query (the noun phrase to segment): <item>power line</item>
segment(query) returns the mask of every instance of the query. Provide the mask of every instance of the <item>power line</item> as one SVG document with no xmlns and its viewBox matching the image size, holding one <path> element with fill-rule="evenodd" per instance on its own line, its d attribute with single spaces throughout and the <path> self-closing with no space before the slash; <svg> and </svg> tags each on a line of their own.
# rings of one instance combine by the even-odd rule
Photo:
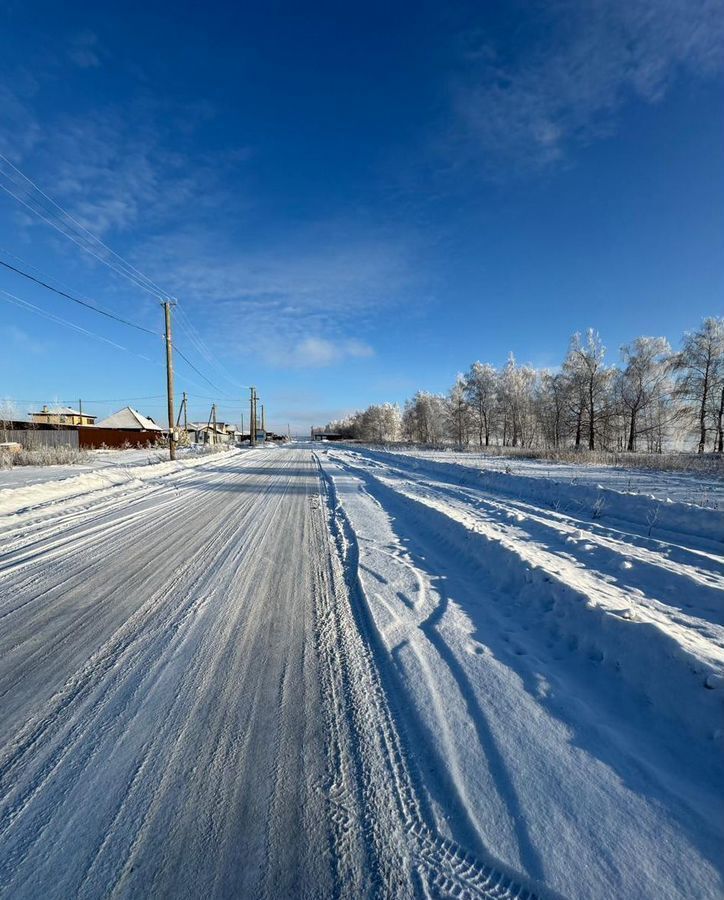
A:
<svg viewBox="0 0 724 900">
<path fill-rule="evenodd" d="M 174 349 L 177 354 L 201 377 L 213 388 L 221 394 L 225 396 L 225 392 L 221 389 L 202 373 L 186 356 L 179 348 L 176 343 L 174 345 Z"/>
<path fill-rule="evenodd" d="M 0 265 L 33 282 L 57 294 L 82 306 L 90 309 L 98 313 L 132 328 L 136 329 L 156 337 L 161 337 L 160 333 L 151 330 L 143 326 L 125 319 L 59 289 L 54 287 L 38 278 L 16 267 L 5 261 L 0 259 Z"/>
<path fill-rule="evenodd" d="M 28 309 L 38 315 L 82 333 L 95 338 L 116 348 L 126 352 L 135 352 L 105 337 L 47 311 L 0 288 L 0 293 L 6 301 L 22 308 Z M 148 357 L 142 356 L 146 360 L 151 361 Z"/>
<path fill-rule="evenodd" d="M 37 209 L 10 190 L 4 185 L 0 183 L 0 188 L 52 227 L 69 239 L 83 250 L 91 255 L 100 262 L 107 266 L 118 274 L 120 274 L 127 278 L 135 285 L 151 294 L 155 297 L 157 295 L 143 284 L 130 276 L 122 270 L 106 260 L 92 249 L 86 246 L 75 236 L 67 231 L 56 222 L 44 215 Z M 43 208 L 46 213 L 48 211 Z"/>
<path fill-rule="evenodd" d="M 113 271 L 152 295 L 161 298 L 166 294 L 155 282 L 109 247 L 44 191 L 4 155 L 0 152 L 0 161 L 13 171 L 8 172 L 0 166 L 0 172 L 18 192 L 24 192 L 24 198 L 0 181 L 0 188 L 48 224 Z M 125 325 L 158 337 L 163 337 L 159 333 L 109 312 L 68 292 L 54 287 L 45 281 L 7 262 L 0 259 L 0 265 L 69 300 Z M 183 310 L 179 322 L 200 355 L 231 384 L 240 387 L 215 358 Z M 71 323 L 45 313 L 38 307 L 16 298 L 20 303 L 46 317 L 125 349 L 111 341 Z M 182 351 L 176 348 L 179 355 L 194 371 L 216 390 L 225 393 L 197 368 Z M 119 262 L 114 262 L 96 252 L 96 244 Z M 33 189 L 41 197 L 42 201 L 32 194 Z M 17 175 L 26 183 L 19 183 Z"/>
<path fill-rule="evenodd" d="M 83 403 L 93 404 L 123 402 L 131 402 L 143 400 L 153 400 L 164 399 L 166 395 L 147 395 L 149 396 L 137 397 L 109 398 L 101 399 L 92 399 L 82 398 Z M 48 402 L 48 398 L 19 398 L 11 397 L 13 401 L 19 403 L 43 403 Z M 72 398 L 54 398 L 51 402 L 66 403 L 74 402 L 79 399 L 77 396 Z"/>
<path fill-rule="evenodd" d="M 143 326 L 125 319 L 57 288 L 9 263 L 0 259 L 0 265 L 57 294 L 82 306 L 118 322 L 146 333 L 155 337 L 164 337 L 159 333 L 155 332 Z M 124 350 L 128 349 L 81 327 L 50 314 L 14 295 L 9 295 L 19 302 L 15 305 L 22 305 L 32 309 L 45 317 L 78 330 L 80 330 L 113 344 Z M 213 388 L 223 394 L 226 394 L 196 367 L 177 346 L 173 347 L 182 359 Z M 141 354 L 135 354 L 145 359 L 149 359 Z"/>
<path fill-rule="evenodd" d="M 1 184 L 1 188 L 65 236 L 117 273 L 122 275 L 143 289 L 155 296 L 160 297 L 165 293 L 153 280 L 131 264 L 94 234 L 44 191 L 7 158 L 4 154 L 0 153 L 0 159 L 24 180 L 34 190 L 75 226 L 73 231 L 61 217 L 62 226 L 46 217 L 33 206 Z M 94 242 L 118 260 L 120 266 L 100 256 L 85 244 Z M 56 216 L 55 212 L 40 202 L 29 193 L 26 197 L 39 205 L 42 211 L 51 216 Z M 19 184 L 12 173 L 2 172 L 18 190 L 23 190 L 23 186 Z"/>
<path fill-rule="evenodd" d="M 244 400 L 243 401 L 227 400 L 219 401 L 217 397 L 194 394 L 189 396 L 189 399 L 194 401 L 201 400 L 216 402 L 225 407 L 239 406 L 245 409 L 248 405 L 248 401 Z"/>
<path fill-rule="evenodd" d="M 28 270 L 37 277 L 63 289 L 68 292 L 74 294 L 86 302 L 92 304 L 92 299 L 86 295 L 77 291 L 71 286 L 56 276 L 46 272 L 37 265 L 11 251 L 11 250 L 4 246 L 0 246 L 0 254 L 10 258 L 23 269 Z"/>
<path fill-rule="evenodd" d="M 177 303 L 178 322 L 185 331 L 196 348 L 206 360 L 225 380 L 236 388 L 245 389 L 245 387 L 241 385 L 233 378 L 230 375 L 226 369 L 214 356 L 212 352 L 208 347 L 202 337 L 193 325 L 184 309 Z"/>
</svg>

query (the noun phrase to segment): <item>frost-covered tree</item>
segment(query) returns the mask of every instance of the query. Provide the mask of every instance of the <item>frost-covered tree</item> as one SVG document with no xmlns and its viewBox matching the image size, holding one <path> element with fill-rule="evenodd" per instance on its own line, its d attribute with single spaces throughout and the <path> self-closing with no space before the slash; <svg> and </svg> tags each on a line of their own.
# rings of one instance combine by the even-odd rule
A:
<svg viewBox="0 0 724 900">
<path fill-rule="evenodd" d="M 344 438 L 354 439 L 359 438 L 360 418 L 362 414 L 357 412 L 349 415 L 341 419 L 331 421 L 325 426 L 325 430 L 339 435 Z"/>
<path fill-rule="evenodd" d="M 446 418 L 451 432 L 459 448 L 465 447 L 469 442 L 469 436 L 471 424 L 471 415 L 466 396 L 466 383 L 463 375 L 459 374 L 447 397 L 447 414 Z"/>
<path fill-rule="evenodd" d="M 400 440 L 402 419 L 399 405 L 390 403 L 386 403 L 378 405 L 372 405 L 363 411 L 353 413 L 341 419 L 330 422 L 326 425 L 326 430 L 336 433 L 343 437 L 374 443 L 386 443 Z"/>
<path fill-rule="evenodd" d="M 661 426 L 660 415 L 664 408 L 664 400 L 670 393 L 671 347 L 665 337 L 640 337 L 621 348 L 621 356 L 624 367 L 618 379 L 619 395 L 627 425 L 626 449 L 631 452 L 635 451 L 637 438 Z"/>
<path fill-rule="evenodd" d="M 512 352 L 500 376 L 499 405 L 503 421 L 503 445 L 509 444 L 514 447 L 532 443 L 535 434 L 534 421 L 532 415 L 533 397 L 536 378 L 536 373 L 531 367 L 518 365 Z"/>
<path fill-rule="evenodd" d="M 445 399 L 439 395 L 419 390 L 406 404 L 403 416 L 403 426 L 405 437 L 414 442 L 426 444 L 438 444 L 443 440 L 445 432 L 445 420 L 446 414 Z"/>
<path fill-rule="evenodd" d="M 698 441 L 697 451 L 702 454 L 705 450 L 707 433 L 712 426 L 719 431 L 716 439 L 721 440 L 721 414 L 717 414 L 723 401 L 720 396 L 724 386 L 724 319 L 711 317 L 704 320 L 699 330 L 687 332 L 684 336 L 680 353 L 676 357 L 674 366 L 679 376 L 676 393 L 697 423 Z"/>
<path fill-rule="evenodd" d="M 571 338 L 568 354 L 563 367 L 571 385 L 572 396 L 576 398 L 577 415 L 576 446 L 579 446 L 581 438 L 581 427 L 585 416 L 587 428 L 588 448 L 593 451 L 596 447 L 596 431 L 601 431 L 606 418 L 611 413 L 609 391 L 613 377 L 613 370 L 605 366 L 605 348 L 597 332 L 589 327 L 584 338 L 577 332 Z"/>
<path fill-rule="evenodd" d="M 466 374 L 464 390 L 467 403 L 470 409 L 473 423 L 477 433 L 479 446 L 489 446 L 490 438 L 495 426 L 495 415 L 498 404 L 499 377 L 495 367 L 488 363 L 474 362 Z"/>
<path fill-rule="evenodd" d="M 715 426 L 715 436 L 714 447 L 717 453 L 724 453 L 724 380 L 723 380 L 717 392 L 711 392 L 714 399 L 713 408 L 713 414 Z"/>
<path fill-rule="evenodd" d="M 413 399 L 409 399 L 405 401 L 402 413 L 402 420 L 401 424 L 403 440 L 410 443 L 414 443 L 418 438 L 419 429 L 417 419 L 417 409 Z"/>
<path fill-rule="evenodd" d="M 566 434 L 567 414 L 570 407 L 569 392 L 569 385 L 564 375 L 544 370 L 539 374 L 535 398 L 535 412 L 544 443 L 550 447 L 557 448 L 563 444 Z"/>
<path fill-rule="evenodd" d="M 11 423 L 17 419 L 17 409 L 13 400 L 9 398 L 0 398 L 0 432 L 3 436 L 1 440 L 5 441 L 8 439 L 7 430 L 11 427 Z"/>
<path fill-rule="evenodd" d="M 385 403 L 378 405 L 371 405 L 361 414 L 359 426 L 359 436 L 362 440 L 375 443 L 386 443 L 399 441 L 401 433 L 401 415 L 399 407 L 395 404 Z"/>
<path fill-rule="evenodd" d="M 436 445 L 443 443 L 467 446 L 472 436 L 480 447 L 502 442 L 503 446 L 557 448 L 572 444 L 577 448 L 661 452 L 685 421 L 696 426 L 700 448 L 724 451 L 724 319 L 706 319 L 699 330 L 685 335 L 681 352 L 674 355 L 664 337 L 639 337 L 621 348 L 621 369 L 606 364 L 606 352 L 598 334 L 592 329 L 572 337 L 560 371 L 537 370 L 518 364 L 512 352 L 502 370 L 477 361 L 455 383 L 446 397 L 421 390 L 406 401 L 403 412 L 384 403 L 331 424 L 339 433 L 375 442 L 403 439 L 413 443 Z"/>
</svg>

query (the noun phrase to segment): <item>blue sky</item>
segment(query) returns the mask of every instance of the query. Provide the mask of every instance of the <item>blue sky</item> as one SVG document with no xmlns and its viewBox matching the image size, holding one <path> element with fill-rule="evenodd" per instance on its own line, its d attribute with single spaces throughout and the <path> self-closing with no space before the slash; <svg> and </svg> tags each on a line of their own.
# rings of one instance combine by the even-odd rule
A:
<svg viewBox="0 0 724 900">
<path fill-rule="evenodd" d="M 476 358 L 502 365 L 509 351 L 539 367 L 559 364 L 572 331 L 598 327 L 614 362 L 620 345 L 640 334 L 664 334 L 674 343 L 705 316 L 722 313 L 724 216 L 723 13 L 711 0 L 620 0 L 476 3 L 388 3 L 5 3 L 0 13 L 0 152 L 74 217 L 181 303 L 178 344 L 214 387 L 178 359 L 177 389 L 190 392 L 193 417 L 205 418 L 212 397 L 226 418 L 238 417 L 245 385 L 257 384 L 274 426 L 301 429 L 371 402 L 402 401 L 418 388 L 443 391 Z M 22 413 L 41 400 L 86 398 L 102 416 L 121 405 L 116 398 L 149 397 L 132 404 L 162 418 L 164 379 L 161 342 L 89 312 L 2 270 L 0 289 L 113 342 L 113 346 L 0 296 L 0 334 L 4 347 L 0 395 L 15 398 Z M 124 317 L 160 330 L 159 303 L 62 236 L 15 200 L 0 191 L 0 258 L 36 269 Z"/>
</svg>

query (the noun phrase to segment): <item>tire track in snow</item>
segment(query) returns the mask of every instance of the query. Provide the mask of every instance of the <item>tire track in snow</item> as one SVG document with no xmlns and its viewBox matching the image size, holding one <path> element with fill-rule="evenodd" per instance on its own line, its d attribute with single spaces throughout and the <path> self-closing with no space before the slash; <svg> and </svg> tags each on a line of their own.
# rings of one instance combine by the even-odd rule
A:
<svg viewBox="0 0 724 900">
<path fill-rule="evenodd" d="M 433 896 L 451 896 L 492 898 L 533 898 L 538 895 L 527 885 L 528 879 L 512 872 L 501 864 L 481 862 L 454 841 L 437 834 L 430 812 L 421 801 L 424 795 L 415 787 L 412 761 L 404 749 L 395 722 L 395 713 L 399 717 L 404 698 L 385 691 L 378 666 L 382 665 L 386 651 L 376 646 L 375 627 L 368 619 L 364 595 L 358 581 L 358 561 L 355 536 L 337 499 L 333 482 L 318 461 L 325 485 L 330 511 L 330 522 L 340 558 L 344 562 L 346 573 L 338 572 L 336 578 L 345 578 L 351 599 L 335 610 L 334 626 L 342 635 L 342 643 L 349 641 L 352 645 L 344 657 L 345 665 L 355 665 L 354 674 L 348 675 L 350 687 L 363 685 L 368 704 L 352 703 L 346 708 L 353 711 L 366 710 L 371 706 L 377 723 L 350 724 L 355 736 L 352 746 L 362 746 L 375 734 L 383 750 L 368 755 L 373 760 L 385 759 L 386 773 L 373 778 L 356 779 L 356 783 L 387 783 L 388 800 L 383 800 L 381 810 L 375 810 L 375 797 L 363 797 L 364 806 L 372 808 L 373 823 L 380 823 L 385 808 L 395 806 L 399 812 L 401 833 L 397 839 L 410 855 L 423 888 Z M 405 884 L 388 884 L 395 896 L 415 895 L 416 878 Z M 386 666 L 388 687 L 392 684 L 390 668 Z M 364 769 L 365 756 L 356 763 Z"/>
<path fill-rule="evenodd" d="M 525 748 L 528 736 L 518 735 L 517 742 L 524 741 L 520 750 L 509 742 L 524 721 L 536 730 L 541 715 L 558 716 L 559 701 L 548 703 L 545 693 L 538 694 L 534 673 L 548 673 L 558 693 L 564 695 L 570 687 L 579 731 L 593 744 L 594 755 L 587 758 L 593 765 L 590 790 L 586 784 L 583 794 L 610 804 L 611 788 L 603 779 L 603 796 L 598 786 L 601 773 L 596 771 L 596 748 L 601 742 L 609 755 L 600 760 L 616 760 L 615 774 L 624 773 L 624 784 L 631 780 L 641 792 L 638 797 L 623 790 L 618 806 L 611 809 L 612 819 L 630 830 L 624 847 L 617 835 L 595 857 L 596 845 L 585 847 L 585 852 L 580 854 L 581 880 L 576 890 L 581 890 L 581 896 L 602 896 L 610 887 L 612 876 L 629 885 L 621 891 L 621 896 L 642 896 L 641 885 L 649 876 L 631 862 L 631 844 L 641 844 L 645 852 L 659 863 L 651 863 L 656 881 L 656 864 L 660 866 L 663 897 L 712 896 L 717 863 L 715 835 L 718 831 L 711 814 L 712 798 L 704 793 L 709 770 L 713 779 L 718 779 L 706 735 L 694 742 L 702 747 L 691 756 L 703 764 L 697 775 L 697 763 L 693 762 L 692 773 L 679 772 L 668 756 L 671 746 L 658 755 L 657 741 L 666 735 L 666 720 L 658 721 L 651 737 L 644 733 L 652 723 L 652 718 L 646 710 L 637 709 L 639 715 L 643 712 L 641 728 L 634 733 L 625 718 L 617 719 L 617 705 L 636 711 L 636 703 L 628 703 L 627 693 L 631 687 L 641 692 L 635 681 L 630 686 L 612 670 L 594 667 L 589 674 L 598 676 L 596 683 L 603 692 L 598 698 L 595 689 L 579 691 L 576 681 L 587 676 L 583 659 L 588 651 L 585 644 L 569 652 L 579 658 L 571 668 L 546 659 L 547 634 L 540 634 L 542 622 L 524 608 L 527 603 L 539 603 L 536 594 L 560 599 L 559 615 L 564 612 L 591 616 L 584 608 L 572 604 L 574 589 L 565 586 L 566 578 L 552 580 L 545 571 L 527 572 L 531 577 L 523 578 L 528 567 L 516 563 L 514 555 L 496 546 L 499 542 L 488 543 L 474 530 L 466 530 L 466 521 L 457 522 L 457 511 L 447 509 L 444 497 L 426 503 L 416 496 L 407 496 L 407 491 L 419 490 L 422 496 L 430 487 L 425 478 L 417 485 L 391 480 L 385 471 L 371 471 L 360 465 L 356 453 L 342 456 L 343 467 L 339 474 L 344 507 L 354 510 L 354 527 L 360 529 L 359 546 L 364 552 L 363 563 L 353 560 L 350 568 L 364 577 L 360 606 L 374 608 L 373 628 L 381 642 L 379 657 L 383 659 L 389 655 L 405 630 L 391 625 L 377 600 L 377 587 L 370 576 L 382 581 L 375 572 L 386 572 L 390 580 L 382 595 L 384 609 L 390 611 L 400 570 L 387 569 L 376 555 L 389 556 L 390 534 L 397 543 L 400 552 L 413 554 L 414 563 L 434 580 L 441 578 L 440 592 L 446 593 L 446 579 L 450 579 L 455 598 L 462 602 L 462 609 L 474 615 L 479 610 L 480 618 L 472 623 L 454 607 L 441 618 L 428 623 L 428 638 L 438 638 L 455 650 L 456 662 L 478 650 L 487 654 L 467 670 L 481 677 L 478 693 L 486 687 L 490 694 L 489 698 L 483 694 L 498 735 L 506 735 L 508 764 L 517 769 L 518 784 L 530 790 L 529 780 L 550 769 L 546 807 L 550 804 L 552 813 L 557 813 L 558 794 L 568 792 L 555 764 L 543 763 Z M 400 603 L 397 614 L 407 620 L 408 639 L 401 648 L 402 652 L 415 651 L 416 630 L 424 620 L 423 610 Z M 517 635 L 529 655 L 518 662 L 516 646 L 504 643 L 507 632 L 513 630 L 518 614 L 529 628 Z M 546 822 L 544 829 L 534 828 L 533 835 L 549 853 L 566 849 L 565 835 L 560 849 L 555 847 L 557 835 L 550 835 L 550 824 Z M 712 710 L 717 698 L 703 688 L 703 679 L 692 690 L 696 691 L 698 714 L 705 713 L 700 701 L 710 701 L 707 709 Z M 619 682 L 615 704 L 606 703 L 604 676 Z M 426 688 L 433 692 L 442 672 L 437 671 L 416 699 L 418 705 L 430 703 Z M 663 808 L 671 812 L 670 820 L 656 811 L 657 800 L 648 809 L 646 799 L 649 795 L 663 802 Z M 573 732 L 560 747 L 563 756 L 580 760 L 582 754 L 568 750 L 566 744 L 572 739 L 577 744 Z M 406 680 L 422 677 L 421 670 L 410 670 L 395 659 L 395 665 L 400 667 Z M 588 623 L 589 638 L 605 638 L 605 630 L 599 631 L 595 618 Z M 595 864 L 600 882 L 586 883 L 588 867 L 586 859 Z M 586 815 L 579 819 L 579 827 L 596 829 L 596 808 L 593 804 L 591 811 L 592 821 L 587 825 Z M 522 677 L 522 683 L 513 690 L 502 682 L 510 678 L 511 670 Z M 671 861 L 665 847 L 679 854 L 688 853 L 688 860 Z M 635 804 L 640 817 L 627 822 L 629 806 Z M 684 689 L 688 689 L 692 674 L 688 668 L 682 671 Z M 492 647 L 492 654 L 470 639 L 478 628 L 477 640 Z M 608 647 L 621 658 L 625 660 L 627 647 Z M 681 704 L 680 715 L 689 716 L 689 704 Z M 347 477 L 350 471 L 365 472 L 362 478 Z M 679 745 L 690 741 L 676 737 L 674 748 L 679 752 Z M 507 536 L 513 540 L 517 532 L 514 522 Z M 521 703 L 530 719 L 524 719 L 518 709 Z M 530 588 L 517 599 L 524 581 Z M 699 846 L 698 828 L 707 835 Z M 573 762 L 566 759 L 561 767 L 562 772 Z M 400 559 L 401 568 L 409 568 L 409 561 Z M 520 812 L 528 818 L 534 810 L 524 809 Z M 651 666 L 652 677 L 657 678 L 658 667 Z M 390 523 L 389 530 L 380 523 L 383 518 Z M 534 808 L 542 799 L 534 793 Z M 484 800 L 483 806 L 489 806 L 489 801 L 481 796 L 476 801 Z M 644 696 L 644 706 L 651 706 L 651 701 Z M 489 579 L 494 585 L 491 590 L 485 585 Z M 668 705 L 675 709 L 680 706 L 675 701 Z M 536 708 L 533 696 L 538 698 L 540 706 Z M 552 720 L 552 731 L 560 730 Z M 526 768 L 520 771 L 521 761 L 525 762 Z M 503 690 L 499 700 L 495 691 Z M 636 644 L 634 649 L 641 651 L 641 644 Z M 573 885 L 569 885 L 567 893 L 573 892 Z M 559 621 L 553 615 L 548 622 Z M 414 693 L 418 693 L 416 686 L 410 685 Z M 561 590 L 569 593 L 558 597 Z M 475 519 L 474 510 L 467 511 Z M 404 721 L 404 713 L 396 717 Z M 664 842 L 664 832 L 670 834 Z M 622 859 L 609 858 L 614 854 Z"/>
</svg>

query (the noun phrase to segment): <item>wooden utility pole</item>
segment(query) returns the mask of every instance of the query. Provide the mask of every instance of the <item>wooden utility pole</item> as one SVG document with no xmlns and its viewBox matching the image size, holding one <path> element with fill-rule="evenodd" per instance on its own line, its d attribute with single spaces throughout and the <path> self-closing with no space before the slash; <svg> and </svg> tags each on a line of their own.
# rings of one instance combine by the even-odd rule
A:
<svg viewBox="0 0 724 900">
<path fill-rule="evenodd" d="M 205 443 L 211 444 L 212 440 L 212 422 L 213 418 L 214 408 L 213 403 L 210 409 L 209 415 L 207 423 L 207 428 L 205 436 Z"/>
<path fill-rule="evenodd" d="M 256 411 L 255 407 L 256 401 L 255 388 L 252 386 L 250 389 L 250 446 L 255 446 L 256 442 Z"/>
<path fill-rule="evenodd" d="M 188 432 L 187 405 L 187 396 L 186 392 L 183 392 L 183 397 L 182 402 L 180 406 L 178 415 L 176 419 L 176 428 L 178 429 L 181 419 L 183 414 L 184 426 L 184 433 L 187 434 Z"/>
<path fill-rule="evenodd" d="M 217 423 L 216 408 L 216 404 L 214 403 L 212 407 L 213 423 L 213 430 L 214 438 L 213 442 L 216 446 L 218 439 Z"/>
<path fill-rule="evenodd" d="M 82 403 L 82 399 L 79 399 L 79 419 L 80 417 L 79 425 L 82 425 L 83 423 Z"/>
<path fill-rule="evenodd" d="M 172 350 L 171 311 L 171 301 L 166 300 L 162 304 L 164 308 L 165 322 L 166 361 L 167 379 L 167 401 L 169 436 L 169 451 L 171 460 L 176 460 L 176 447 L 174 421 L 174 384 Z"/>
<path fill-rule="evenodd" d="M 212 405 L 207 423 L 206 439 L 205 443 L 211 443 L 211 425 L 213 417 L 214 411 L 214 405 Z"/>
<path fill-rule="evenodd" d="M 261 410 L 261 428 L 264 433 L 266 433 L 265 411 L 265 407 L 262 403 Z"/>
</svg>

